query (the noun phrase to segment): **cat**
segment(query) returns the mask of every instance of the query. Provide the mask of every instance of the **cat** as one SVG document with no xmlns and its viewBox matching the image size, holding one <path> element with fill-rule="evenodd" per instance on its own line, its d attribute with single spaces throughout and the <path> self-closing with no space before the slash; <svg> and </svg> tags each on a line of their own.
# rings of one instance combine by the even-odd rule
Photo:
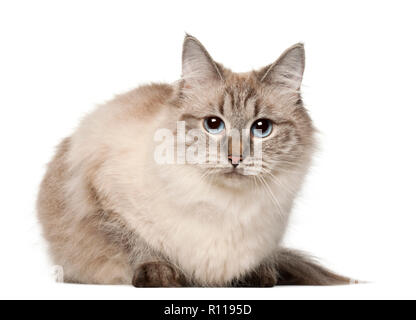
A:
<svg viewBox="0 0 416 320">
<path fill-rule="evenodd" d="M 48 168 L 40 188 L 37 206 L 38 216 L 54 263 L 63 267 L 65 282 L 92 284 L 131 284 L 137 287 L 180 287 L 191 286 L 214 287 L 271 287 L 277 285 L 323 285 L 346 284 L 351 281 L 328 270 L 303 253 L 282 247 L 282 241 L 295 197 L 301 187 L 315 149 L 315 128 L 303 104 L 300 91 L 305 63 L 304 44 L 297 44 L 286 50 L 274 63 L 259 70 L 245 73 L 234 73 L 213 60 L 202 44 L 194 36 L 186 35 L 183 43 L 181 79 L 173 84 L 155 84 L 145 85 L 116 97 L 85 117 L 73 135 L 63 140 Z M 235 142 L 232 132 L 236 132 L 241 141 Z"/>
</svg>

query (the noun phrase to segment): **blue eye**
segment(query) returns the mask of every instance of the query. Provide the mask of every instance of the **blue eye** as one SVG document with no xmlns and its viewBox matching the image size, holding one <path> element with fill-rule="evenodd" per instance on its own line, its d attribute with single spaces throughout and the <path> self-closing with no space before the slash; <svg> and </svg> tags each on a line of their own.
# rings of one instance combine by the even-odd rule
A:
<svg viewBox="0 0 416 320">
<path fill-rule="evenodd" d="M 252 135 L 258 138 L 264 138 L 270 135 L 272 131 L 273 126 L 271 121 L 267 119 L 259 119 L 254 122 L 251 128 Z"/>
<path fill-rule="evenodd" d="M 206 131 L 212 134 L 218 134 L 222 132 L 224 130 L 225 126 L 224 122 L 219 118 L 217 117 L 209 117 L 205 119 L 204 120 L 204 127 Z"/>
</svg>

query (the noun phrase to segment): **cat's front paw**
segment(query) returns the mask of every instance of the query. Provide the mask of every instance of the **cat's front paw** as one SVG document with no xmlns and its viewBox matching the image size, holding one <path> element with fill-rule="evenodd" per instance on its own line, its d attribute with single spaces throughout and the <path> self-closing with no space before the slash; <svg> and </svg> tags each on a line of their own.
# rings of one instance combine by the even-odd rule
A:
<svg viewBox="0 0 416 320">
<path fill-rule="evenodd" d="M 248 274 L 243 278 L 238 280 L 235 284 L 235 286 L 240 287 L 273 287 L 278 284 L 277 271 L 275 268 L 267 267 L 262 265 Z"/>
<path fill-rule="evenodd" d="M 179 271 L 173 266 L 165 262 L 149 262 L 143 264 L 138 267 L 133 278 L 132 284 L 136 287 L 181 287 L 185 286 L 184 278 Z"/>
</svg>

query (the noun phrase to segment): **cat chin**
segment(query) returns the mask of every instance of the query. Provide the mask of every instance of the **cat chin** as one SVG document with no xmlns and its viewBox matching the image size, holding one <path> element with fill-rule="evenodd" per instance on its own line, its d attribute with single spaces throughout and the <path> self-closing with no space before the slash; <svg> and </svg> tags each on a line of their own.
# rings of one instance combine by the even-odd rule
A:
<svg viewBox="0 0 416 320">
<path fill-rule="evenodd" d="M 237 171 L 233 170 L 234 171 L 229 171 L 222 174 L 221 176 L 225 178 L 226 179 L 245 179 L 248 177 L 242 173 L 241 173 Z"/>
<path fill-rule="evenodd" d="M 226 187 L 230 189 L 240 189 L 245 188 L 250 181 L 251 176 L 247 175 L 244 174 L 243 171 L 232 170 L 228 171 L 227 171 L 216 174 L 216 178 L 214 183 L 223 187 Z"/>
</svg>

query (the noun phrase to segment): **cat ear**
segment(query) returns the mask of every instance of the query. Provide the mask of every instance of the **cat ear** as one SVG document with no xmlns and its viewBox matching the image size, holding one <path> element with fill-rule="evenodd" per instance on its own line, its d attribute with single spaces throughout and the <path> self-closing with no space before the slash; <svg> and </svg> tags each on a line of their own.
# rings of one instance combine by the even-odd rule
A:
<svg viewBox="0 0 416 320">
<path fill-rule="evenodd" d="M 199 83 L 211 80 L 223 80 L 223 76 L 218 66 L 201 43 L 194 37 L 187 34 L 184 39 L 182 55 L 182 79 L 188 83 L 195 82 Z"/>
<path fill-rule="evenodd" d="M 305 64 L 305 52 L 303 43 L 298 43 L 288 49 L 281 55 L 279 59 L 272 64 L 262 69 L 258 73 L 260 81 L 274 85 L 282 85 L 298 91 L 301 85 Z"/>
</svg>

